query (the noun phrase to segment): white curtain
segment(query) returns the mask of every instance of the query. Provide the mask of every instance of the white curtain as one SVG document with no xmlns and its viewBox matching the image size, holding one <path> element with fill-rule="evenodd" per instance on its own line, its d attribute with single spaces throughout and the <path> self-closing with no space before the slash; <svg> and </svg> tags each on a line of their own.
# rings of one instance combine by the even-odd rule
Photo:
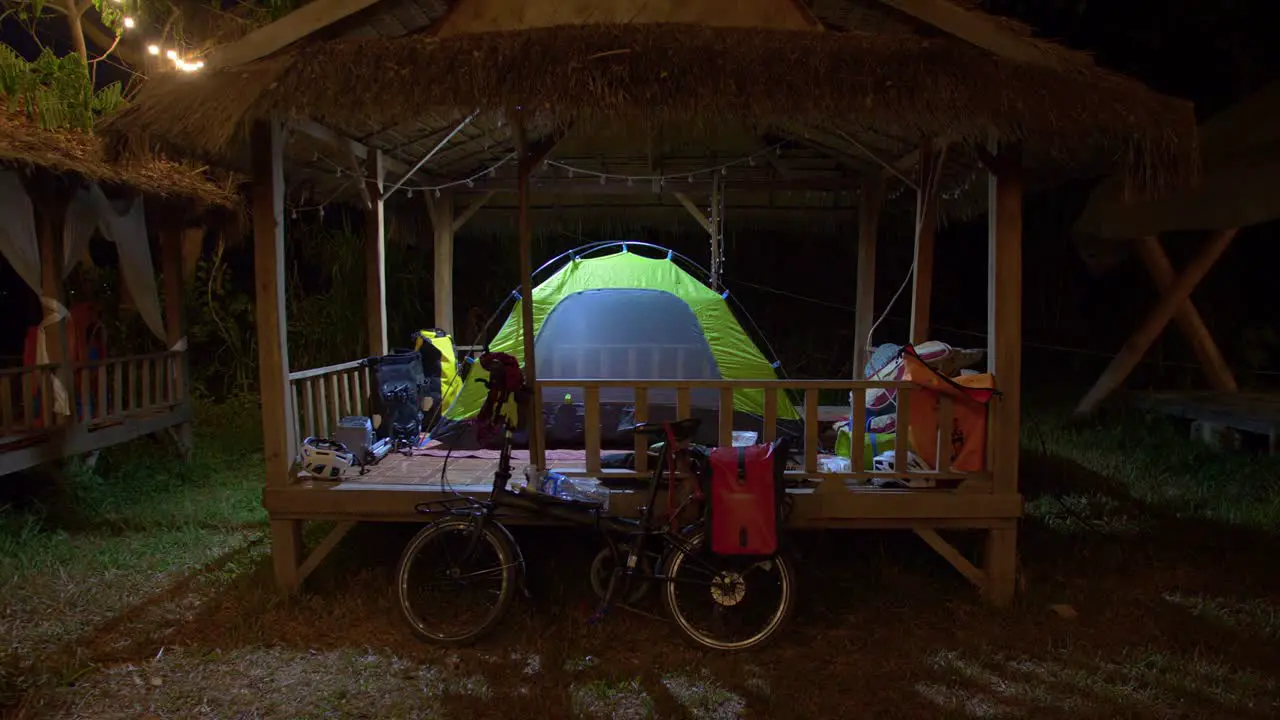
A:
<svg viewBox="0 0 1280 720">
<path fill-rule="evenodd" d="M 41 262 L 32 204 L 18 175 L 10 171 L 0 171 L 0 251 L 20 276 L 40 298 L 44 315 L 37 329 L 36 364 L 49 364 L 48 344 L 46 328 L 67 316 L 69 311 L 56 299 L 45 297 L 42 292 Z M 70 412 L 67 393 L 58 376 L 54 375 L 52 381 L 54 393 L 54 412 L 67 416 Z"/>
<path fill-rule="evenodd" d="M 100 231 L 104 238 L 116 245 L 123 280 L 127 285 L 144 323 L 163 342 L 167 340 L 147 234 L 143 199 L 139 197 L 131 202 L 112 203 L 95 183 L 86 188 L 79 190 L 68 206 L 64 231 L 65 272 L 69 272 L 76 260 L 81 257 L 95 231 Z"/>
<path fill-rule="evenodd" d="M 41 288 L 40 258 L 32 203 L 18 175 L 10 171 L 0 171 L 0 251 L 21 277 L 38 294 Z"/>
</svg>

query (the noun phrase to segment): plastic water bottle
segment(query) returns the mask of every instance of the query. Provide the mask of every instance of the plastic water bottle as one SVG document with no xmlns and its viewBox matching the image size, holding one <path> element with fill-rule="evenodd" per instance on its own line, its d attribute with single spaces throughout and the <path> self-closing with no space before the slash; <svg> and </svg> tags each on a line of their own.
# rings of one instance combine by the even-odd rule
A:
<svg viewBox="0 0 1280 720">
<path fill-rule="evenodd" d="M 544 483 L 544 493 L 560 497 L 562 490 L 561 483 L 563 476 L 556 472 L 546 472 Z"/>
</svg>

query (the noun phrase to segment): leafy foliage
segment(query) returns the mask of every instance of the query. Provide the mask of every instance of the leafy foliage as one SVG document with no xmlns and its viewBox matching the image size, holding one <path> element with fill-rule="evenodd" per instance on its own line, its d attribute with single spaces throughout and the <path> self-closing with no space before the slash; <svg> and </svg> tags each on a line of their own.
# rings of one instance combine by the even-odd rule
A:
<svg viewBox="0 0 1280 720">
<path fill-rule="evenodd" d="M 79 55 L 72 53 L 60 58 L 46 48 L 36 60 L 28 62 L 7 45 L 0 43 L 0 98 L 9 112 L 20 112 L 43 128 L 91 130 L 96 119 L 119 108 L 124 102 L 121 83 L 113 83 L 95 91 L 85 63 Z"/>
</svg>

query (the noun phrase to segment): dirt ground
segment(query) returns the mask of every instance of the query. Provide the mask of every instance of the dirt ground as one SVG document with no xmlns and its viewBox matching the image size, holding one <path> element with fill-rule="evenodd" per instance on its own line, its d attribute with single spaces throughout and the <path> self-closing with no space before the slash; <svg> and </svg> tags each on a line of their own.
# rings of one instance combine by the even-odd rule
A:
<svg viewBox="0 0 1280 720">
<path fill-rule="evenodd" d="M 790 630 L 771 647 L 736 657 L 703 652 L 686 644 L 655 602 L 648 615 L 619 611 L 598 626 L 586 623 L 593 606 L 585 569 L 595 548 L 592 536 L 557 530 L 516 531 L 531 566 L 531 600 L 521 600 L 496 634 L 470 650 L 444 650 L 416 641 L 396 614 L 391 587 L 393 564 L 413 526 L 358 525 L 295 599 L 283 600 L 274 593 L 264 528 L 252 505 L 257 480 L 170 482 L 164 503 L 148 505 L 146 523 L 24 529 L 11 518 L 0 578 L 0 707 L 13 718 L 879 718 L 1280 718 L 1280 541 L 1266 523 L 1223 521 L 1224 512 L 1192 512 L 1195 503 L 1164 501 L 1100 471 L 1106 464 L 1028 452 L 1023 473 L 1029 511 L 1021 532 L 1022 591 L 1013 610 L 986 609 L 960 575 L 909 533 L 838 532 L 800 535 L 801 597 Z M 221 502 L 223 522 L 202 521 Z M 977 538 L 958 538 L 963 549 L 976 550 Z"/>
</svg>

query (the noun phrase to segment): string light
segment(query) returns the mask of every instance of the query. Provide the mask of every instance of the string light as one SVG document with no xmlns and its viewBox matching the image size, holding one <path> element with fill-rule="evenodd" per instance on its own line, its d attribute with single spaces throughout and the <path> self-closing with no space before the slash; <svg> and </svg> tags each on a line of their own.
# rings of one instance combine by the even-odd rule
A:
<svg viewBox="0 0 1280 720">
<path fill-rule="evenodd" d="M 784 141 L 748 156 L 716 166 L 675 174 L 643 175 L 626 175 L 595 171 L 573 166 L 557 161 L 546 161 L 545 165 L 558 168 L 567 171 L 570 178 L 579 173 L 584 175 L 599 178 L 602 185 L 608 180 L 626 181 L 629 185 L 636 181 L 645 181 L 663 183 L 668 180 L 677 180 L 683 177 L 690 183 L 694 182 L 694 177 L 719 172 L 727 175 L 727 169 L 739 165 L 748 164 L 754 167 L 755 159 L 771 152 L 780 152 L 780 148 L 787 143 Z"/>
<path fill-rule="evenodd" d="M 152 44 L 147 47 L 148 53 L 154 56 L 158 56 L 161 52 L 161 49 L 158 45 Z"/>
<path fill-rule="evenodd" d="M 946 200 L 954 200 L 965 194 L 970 188 L 977 177 L 978 173 L 976 168 L 966 179 L 962 184 L 950 191 L 941 193 L 941 197 Z"/>
<path fill-rule="evenodd" d="M 583 176 L 596 178 L 602 186 L 610 180 L 622 181 L 632 186 L 636 181 L 647 181 L 663 188 L 667 180 L 678 181 L 683 178 L 692 184 L 698 176 L 721 174 L 726 176 L 728 168 L 741 165 L 754 165 L 754 160 L 771 152 L 781 155 L 781 147 L 788 142 L 783 141 L 751 155 L 715 166 L 673 174 L 647 175 L 628 175 L 595 171 L 552 160 L 544 160 L 543 168 L 558 168 L 565 171 L 569 178 Z M 442 190 L 464 185 L 473 189 L 477 180 L 487 177 L 495 179 L 497 170 L 509 163 L 518 153 L 512 152 L 493 165 L 468 176 L 436 185 L 401 185 L 410 198 L 414 190 L 439 198 Z M 337 177 L 347 176 L 355 180 L 368 181 L 372 180 L 354 172 L 324 156 L 313 152 L 313 159 L 328 163 Z M 949 192 L 939 193 L 943 199 L 955 199 L 968 191 L 977 175 L 976 170 L 962 185 Z M 915 189 L 914 183 L 906 183 L 890 193 L 886 199 L 894 200 L 908 189 Z M 200 67 L 204 63 L 195 63 Z"/>
<path fill-rule="evenodd" d="M 123 18 L 123 23 L 125 28 L 132 29 L 136 26 L 135 20 L 131 17 L 127 16 Z"/>
<path fill-rule="evenodd" d="M 699 176 L 718 173 L 727 174 L 727 168 L 745 164 L 752 164 L 756 158 L 771 152 L 779 152 L 785 141 L 771 146 L 751 155 L 718 165 L 689 172 L 663 175 L 628 175 L 595 171 L 552 160 L 544 160 L 543 168 L 558 168 L 567 172 L 570 178 L 580 175 L 596 178 L 602 186 L 610 180 L 624 181 L 631 186 L 637 181 L 645 181 L 663 186 L 667 180 L 685 178 L 691 183 Z M 486 177 L 496 178 L 496 171 L 516 157 L 517 153 L 512 152 L 493 165 L 469 176 L 440 184 L 414 186 L 405 184 L 400 187 L 407 192 L 415 190 L 440 196 L 440 191 L 462 185 L 473 188 L 476 180 Z M 364 181 L 371 181 L 366 177 L 357 174 L 322 155 L 313 154 L 313 159 L 322 160 L 330 166 L 336 177 L 348 176 Z"/>
</svg>

